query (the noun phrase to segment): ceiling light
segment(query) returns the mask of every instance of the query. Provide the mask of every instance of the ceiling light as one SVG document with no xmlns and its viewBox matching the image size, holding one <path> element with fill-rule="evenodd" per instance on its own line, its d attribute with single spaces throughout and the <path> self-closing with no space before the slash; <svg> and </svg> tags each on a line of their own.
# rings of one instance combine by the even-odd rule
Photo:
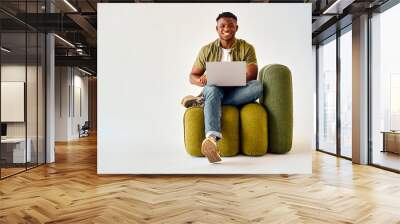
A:
<svg viewBox="0 0 400 224">
<path fill-rule="evenodd" d="M 73 11 L 78 12 L 78 10 L 69 2 L 67 1 L 69 0 L 64 0 L 64 1 Z"/>
<path fill-rule="evenodd" d="M 76 51 L 79 55 L 84 55 L 83 49 L 79 48 L 77 48 Z"/>
<path fill-rule="evenodd" d="M 10 53 L 12 51 L 4 47 L 1 47 L 1 49 L 0 47 L 1 51 L 3 51 L 7 53 Z"/>
<path fill-rule="evenodd" d="M 68 45 L 74 48 L 75 48 L 75 45 L 74 45 L 65 39 L 60 36 L 56 34 L 53 35 Z"/>
<path fill-rule="evenodd" d="M 90 76 L 92 76 L 92 74 L 87 71 L 82 69 L 78 67 L 78 71 L 79 70 L 84 73 Z"/>
</svg>

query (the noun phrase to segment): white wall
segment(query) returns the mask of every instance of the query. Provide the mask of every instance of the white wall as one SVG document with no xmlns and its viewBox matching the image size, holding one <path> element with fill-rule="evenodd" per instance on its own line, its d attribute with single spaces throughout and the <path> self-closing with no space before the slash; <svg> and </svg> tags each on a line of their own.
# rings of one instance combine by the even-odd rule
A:
<svg viewBox="0 0 400 224">
<path fill-rule="evenodd" d="M 68 67 L 56 67 L 55 70 L 55 141 L 68 141 L 68 122 L 67 124 L 69 113 L 69 102 L 68 104 L 69 97 L 68 92 L 69 92 L 68 88 L 69 82 Z"/>
<path fill-rule="evenodd" d="M 4 108 L 4 110 L 1 110 L 1 122 L 25 122 L 24 114 L 25 90 L 25 82 L 5 82 L 1 81 L 1 108 Z"/>
<path fill-rule="evenodd" d="M 1 72 L 2 75 L 1 80 L 3 82 L 22 82 L 26 84 L 26 72 L 27 70 L 29 75 L 30 75 L 34 73 L 36 76 L 36 67 L 31 66 L 25 67 L 25 65 L 11 64 L 7 64 L 9 65 L 2 65 Z M 25 136 L 25 131 L 23 127 L 19 132 L 18 128 L 13 129 L 15 128 L 13 127 L 19 126 L 24 123 L 24 114 L 25 110 L 24 106 L 24 102 L 22 103 L 22 108 L 18 108 L 21 111 L 15 111 L 15 113 L 20 114 L 20 118 L 19 121 L 21 122 L 7 122 L 9 127 L 10 131 L 15 133 L 16 135 L 20 134 L 21 136 Z M 2 115 L 6 113 L 13 113 L 10 109 L 9 107 L 4 107 L 3 102 L 2 104 Z M 22 100 L 24 101 L 24 97 L 25 96 L 22 96 Z M 25 93 L 23 89 L 22 94 L 24 94 Z M 17 109 L 17 108 L 13 108 L 14 110 Z M 33 107 L 36 108 L 36 105 Z M 22 114 L 22 119 L 21 116 L 21 112 Z M 4 96 L 1 97 L 4 98 Z M 4 118 L 1 119 L 4 120 Z M 15 131 L 12 130 L 14 129 Z"/>
<path fill-rule="evenodd" d="M 82 76 L 82 74 L 84 74 L 77 70 L 75 70 L 74 81 L 73 86 L 74 84 L 74 104 L 71 123 L 72 130 L 71 131 L 71 135 L 75 138 L 79 137 L 79 133 L 77 128 L 78 124 L 83 125 L 85 121 L 88 121 L 88 77 L 86 76 Z"/>
<path fill-rule="evenodd" d="M 78 128 L 78 124 L 83 125 L 84 122 L 88 120 L 88 78 L 81 72 L 75 68 L 69 67 L 56 67 L 55 94 L 55 120 L 56 125 L 55 130 L 55 141 L 67 141 L 79 138 Z M 82 105 L 82 111 L 80 114 L 77 105 Z M 77 97 L 79 94 L 79 89 L 81 97 Z"/>
<path fill-rule="evenodd" d="M 182 122 L 184 110 L 179 103 L 182 97 L 188 94 L 198 94 L 201 89 L 190 85 L 188 81 L 188 76 L 196 56 L 201 47 L 218 38 L 215 28 L 217 15 L 223 11 L 230 11 L 237 15 L 239 28 L 237 37 L 244 39 L 255 47 L 260 69 L 267 64 L 278 63 L 286 65 L 291 69 L 293 77 L 294 105 L 294 151 L 308 150 L 312 149 L 314 111 L 313 104 L 313 97 L 315 86 L 315 77 L 312 65 L 311 26 L 311 4 L 164 4 L 98 4 L 98 160 L 98 173 L 135 173 L 141 170 L 140 164 L 151 170 L 159 171 L 166 164 L 142 164 L 146 159 L 138 162 L 142 158 L 156 156 L 163 152 L 179 152 L 182 157 L 186 155 L 183 143 L 183 127 Z M 165 158 L 166 162 L 171 162 L 172 158 Z"/>
</svg>

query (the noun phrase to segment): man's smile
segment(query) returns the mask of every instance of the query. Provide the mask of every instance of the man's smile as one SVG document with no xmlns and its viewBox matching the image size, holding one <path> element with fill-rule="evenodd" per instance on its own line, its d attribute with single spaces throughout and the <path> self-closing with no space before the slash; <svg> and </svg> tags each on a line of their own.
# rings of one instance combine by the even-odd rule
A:
<svg viewBox="0 0 400 224">
<path fill-rule="evenodd" d="M 223 32 L 221 33 L 225 36 L 229 36 L 233 34 L 232 32 Z"/>
</svg>

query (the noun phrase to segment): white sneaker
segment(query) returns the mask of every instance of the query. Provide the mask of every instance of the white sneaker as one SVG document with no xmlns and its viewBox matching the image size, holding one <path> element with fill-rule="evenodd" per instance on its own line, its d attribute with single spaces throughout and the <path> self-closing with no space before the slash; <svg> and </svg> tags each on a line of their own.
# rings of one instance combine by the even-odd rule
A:
<svg viewBox="0 0 400 224">
<path fill-rule="evenodd" d="M 181 103 L 184 107 L 188 108 L 196 106 L 200 107 L 204 106 L 204 97 L 202 96 L 198 96 L 196 97 L 191 95 L 187 95 L 189 96 L 185 96 L 182 100 Z"/>
</svg>

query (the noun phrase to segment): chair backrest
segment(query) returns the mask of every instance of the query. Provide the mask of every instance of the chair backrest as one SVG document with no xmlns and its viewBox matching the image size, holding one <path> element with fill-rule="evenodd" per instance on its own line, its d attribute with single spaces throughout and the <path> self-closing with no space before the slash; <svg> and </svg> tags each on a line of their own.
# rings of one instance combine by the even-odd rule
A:
<svg viewBox="0 0 400 224">
<path fill-rule="evenodd" d="M 82 129 L 89 129 L 90 127 L 90 125 L 89 121 L 85 121 L 84 126 L 83 124 Z"/>
<path fill-rule="evenodd" d="M 260 99 L 260 101 L 266 108 L 268 115 L 268 151 L 281 154 L 290 151 L 292 147 L 293 129 L 293 102 L 292 79 L 292 74 L 288 67 L 278 64 L 272 64 L 264 67 L 260 70 L 259 79 L 263 83 L 264 94 Z"/>
</svg>

